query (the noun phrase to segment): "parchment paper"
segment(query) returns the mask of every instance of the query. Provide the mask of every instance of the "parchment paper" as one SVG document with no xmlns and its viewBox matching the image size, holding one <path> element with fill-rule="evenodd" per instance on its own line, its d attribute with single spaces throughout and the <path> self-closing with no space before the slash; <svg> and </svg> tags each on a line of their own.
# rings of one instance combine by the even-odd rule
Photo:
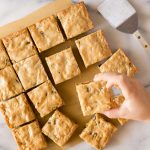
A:
<svg viewBox="0 0 150 150">
<path fill-rule="evenodd" d="M 81 139 L 79 138 L 79 134 L 85 126 L 85 124 L 89 119 L 91 117 L 83 117 L 80 107 L 79 102 L 75 88 L 75 83 L 85 82 L 89 81 L 93 79 L 94 74 L 98 73 L 99 71 L 97 67 L 97 64 L 93 65 L 87 69 L 85 67 L 77 49 L 75 45 L 75 39 L 77 39 L 87 34 L 89 33 L 87 33 L 79 36 L 73 39 L 69 40 L 64 43 L 59 45 L 44 52 L 40 54 L 39 55 L 47 72 L 49 77 L 54 84 L 51 75 L 45 61 L 45 57 L 54 54 L 63 50 L 68 47 L 72 46 L 74 54 L 81 70 L 82 74 L 72 79 L 62 83 L 55 86 L 61 96 L 65 102 L 65 106 L 61 107 L 59 110 L 69 117 L 75 122 L 79 125 L 79 126 L 75 133 L 71 138 L 67 144 L 62 148 L 60 148 L 53 142 L 48 138 L 46 138 L 49 144 L 49 148 L 48 149 L 52 150 L 67 149 L 80 142 L 81 142 Z M 21 19 L 14 22 L 8 24 L 4 26 L 0 27 L 0 38 L 1 38 L 11 33 L 15 32 L 28 26 L 43 18 L 50 16 L 51 14 L 55 14 L 59 11 L 71 5 L 71 1 L 69 0 L 56 0 L 56 1 L 45 6 L 32 13 Z M 39 114 L 37 112 L 34 108 L 32 104 L 31 104 L 36 114 L 41 126 L 42 127 L 47 120 L 51 114 L 43 118 L 40 118 Z"/>
</svg>

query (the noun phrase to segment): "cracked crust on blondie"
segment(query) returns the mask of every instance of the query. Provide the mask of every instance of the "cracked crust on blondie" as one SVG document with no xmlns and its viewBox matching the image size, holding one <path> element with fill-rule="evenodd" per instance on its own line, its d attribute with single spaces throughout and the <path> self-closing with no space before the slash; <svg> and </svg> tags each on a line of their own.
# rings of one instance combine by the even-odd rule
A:
<svg viewBox="0 0 150 150">
<path fill-rule="evenodd" d="M 116 133 L 117 128 L 111 123 L 104 120 L 100 115 L 101 114 L 95 114 L 95 116 L 87 123 L 86 127 L 82 132 L 80 135 L 81 139 L 82 139 L 88 143 L 95 148 L 99 150 L 103 150 L 106 145 L 109 141 L 114 133 L 115 131 Z"/>
<path fill-rule="evenodd" d="M 40 84 L 46 81 L 47 79 L 48 81 L 48 78 L 43 66 L 39 57 L 37 56 L 39 55 L 35 55 L 33 56 L 32 56 L 13 65 L 16 72 L 25 90 L 27 90 Z"/>
<path fill-rule="evenodd" d="M 0 70 L 6 67 L 7 66 L 11 65 L 9 58 L 6 52 L 3 44 L 1 40 L 0 41 Z"/>
<path fill-rule="evenodd" d="M 57 110 L 56 110 L 53 115 L 49 118 L 48 122 L 46 123 L 42 129 L 42 132 L 46 135 L 57 144 L 57 145 L 62 146 L 68 141 L 76 129 L 78 125 L 73 122 L 67 117 Z"/>
<path fill-rule="evenodd" d="M 38 150 L 42 149 L 47 148 L 47 143 L 42 133 L 39 125 L 37 121 L 35 121 L 31 123 L 26 125 L 12 130 L 13 135 L 18 145 L 19 150 Z"/>
<path fill-rule="evenodd" d="M 58 84 L 65 81 L 66 80 L 68 80 L 80 74 L 80 70 L 77 63 L 75 58 L 74 56 L 71 48 L 69 48 L 67 49 L 62 51 L 51 56 L 47 57 L 46 56 L 46 61 L 47 63 L 54 80 L 55 84 Z"/>
<path fill-rule="evenodd" d="M 22 86 L 12 66 L 8 66 L 4 68 L 5 69 L 0 70 L 0 101 L 9 99 L 10 98 L 19 94 L 24 91 Z"/>
<path fill-rule="evenodd" d="M 117 97 L 116 95 L 113 99 L 114 104 L 114 108 L 120 107 L 124 101 L 125 99 L 126 98 L 122 95 L 118 95 Z M 128 119 L 120 118 L 118 118 L 118 122 L 121 124 L 119 125 L 123 125 L 128 122 Z"/>
<path fill-rule="evenodd" d="M 11 34 L 6 37 L 2 38 L 2 40 L 10 58 L 13 64 L 14 63 L 15 63 L 27 58 L 35 54 L 36 53 L 36 49 L 34 45 L 27 29 L 24 29 L 22 30 Z"/>
<path fill-rule="evenodd" d="M 112 54 L 107 42 L 102 31 L 100 30 L 99 30 L 95 32 L 75 41 L 76 44 L 78 48 L 80 54 L 86 67 L 87 67 L 98 62 L 103 60 L 104 59 L 108 57 Z"/>
<path fill-rule="evenodd" d="M 118 49 L 105 63 L 100 66 L 99 67 L 100 72 L 103 73 L 108 72 L 119 73 L 124 74 L 128 76 L 132 76 L 137 72 L 137 68 L 134 65 L 125 54 L 123 50 L 122 49 Z"/>
<path fill-rule="evenodd" d="M 29 92 L 28 91 L 28 95 L 30 99 L 39 113 L 40 113 L 40 116 L 43 117 L 51 112 L 57 108 L 61 107 L 64 103 L 62 99 L 59 94 L 50 81 L 48 81 L 44 83 L 35 88 Z"/>
<path fill-rule="evenodd" d="M 67 39 L 68 39 L 72 38 L 89 30 L 93 28 L 94 26 L 90 18 L 86 7 L 84 3 L 85 2 L 79 2 L 81 3 L 74 4 L 72 5 L 68 8 L 57 13 L 58 18 L 60 21 L 67 37 Z"/>
<path fill-rule="evenodd" d="M 111 92 L 110 90 L 106 88 L 106 82 L 104 81 L 99 81 L 97 82 L 82 83 L 77 85 L 76 84 L 76 89 L 78 96 L 81 108 L 82 111 L 84 116 L 96 114 L 94 113 L 100 113 L 104 111 L 108 110 L 112 108 Z"/>
<path fill-rule="evenodd" d="M 57 20 L 52 14 L 52 16 L 45 18 L 28 27 L 28 28 L 35 43 L 37 47 L 39 52 L 40 52 L 44 51 L 61 43 L 65 41 L 62 34 L 57 22 Z"/>
<path fill-rule="evenodd" d="M 35 119 L 35 116 L 29 104 L 25 95 L 23 94 L 20 95 L 7 101 L 1 102 L 0 105 L 0 109 L 2 113 L 9 128 L 14 128 L 31 121 Z"/>
</svg>

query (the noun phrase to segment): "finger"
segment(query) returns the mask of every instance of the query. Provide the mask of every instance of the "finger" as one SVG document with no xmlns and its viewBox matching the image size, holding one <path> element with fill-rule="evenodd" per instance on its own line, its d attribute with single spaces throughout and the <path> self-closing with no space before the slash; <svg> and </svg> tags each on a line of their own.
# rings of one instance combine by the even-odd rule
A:
<svg viewBox="0 0 150 150">
<path fill-rule="evenodd" d="M 106 88 L 110 89 L 115 85 L 113 83 L 107 82 L 106 87 Z"/>
<path fill-rule="evenodd" d="M 113 73 L 98 73 L 100 74 L 96 74 L 94 77 L 94 81 L 104 80 L 108 81 L 109 80 L 113 80 L 117 78 L 119 74 Z"/>
<path fill-rule="evenodd" d="M 96 81 L 104 80 L 107 81 L 106 87 L 109 88 L 111 88 L 114 84 L 115 83 L 110 81 L 111 77 L 112 78 L 111 74 L 112 75 L 112 73 L 110 74 L 111 73 L 102 73 L 95 75 L 95 76 L 93 80 Z M 113 75 L 117 75 L 118 74 L 113 74 Z"/>
<path fill-rule="evenodd" d="M 108 111 L 103 112 L 102 114 L 103 114 L 110 118 L 121 118 L 119 111 L 119 108 L 115 108 L 117 109 L 112 109 Z"/>
<path fill-rule="evenodd" d="M 107 87 L 109 88 L 113 86 L 114 85 L 118 85 L 123 91 L 125 88 L 125 83 L 126 85 L 125 80 L 125 76 L 119 74 L 113 73 L 100 73 L 96 75 L 95 76 L 93 80 L 96 81 L 104 80 L 107 81 Z"/>
</svg>

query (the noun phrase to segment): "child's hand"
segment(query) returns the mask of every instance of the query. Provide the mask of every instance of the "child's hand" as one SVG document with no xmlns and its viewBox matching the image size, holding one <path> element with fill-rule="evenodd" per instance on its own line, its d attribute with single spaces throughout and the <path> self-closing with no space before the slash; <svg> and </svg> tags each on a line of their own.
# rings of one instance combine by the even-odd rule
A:
<svg viewBox="0 0 150 150">
<path fill-rule="evenodd" d="M 126 77 L 128 76 L 118 74 L 110 73 L 102 73 L 95 75 L 94 80 L 94 81 L 103 80 L 107 81 L 107 88 L 111 88 L 114 84 L 117 84 L 120 88 L 122 91 L 123 96 L 125 97 L 125 101 L 123 103 L 119 108 L 104 112 L 104 114 L 110 118 L 122 118 L 136 120 L 148 122 L 150 122 L 150 95 L 144 88 L 140 83 L 139 81 L 134 78 Z"/>
</svg>

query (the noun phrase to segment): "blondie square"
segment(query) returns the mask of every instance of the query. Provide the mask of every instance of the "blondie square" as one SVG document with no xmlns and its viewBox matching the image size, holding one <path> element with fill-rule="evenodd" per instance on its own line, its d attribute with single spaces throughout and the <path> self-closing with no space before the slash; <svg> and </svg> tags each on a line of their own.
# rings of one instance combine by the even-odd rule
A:
<svg viewBox="0 0 150 150">
<path fill-rule="evenodd" d="M 13 135 L 18 145 L 18 149 L 21 150 L 38 150 L 43 149 L 47 147 L 47 144 L 45 139 L 42 133 L 39 125 L 37 121 L 35 121 L 31 123 L 13 130 Z"/>
<path fill-rule="evenodd" d="M 29 92 L 28 91 L 28 95 L 30 99 L 39 113 L 40 113 L 40 116 L 43 117 L 51 112 L 57 108 L 63 105 L 63 101 L 58 93 L 50 81 L 47 81 Z"/>
<path fill-rule="evenodd" d="M 35 119 L 34 113 L 33 112 L 27 100 L 25 95 L 23 94 L 20 95 L 7 101 L 1 102 L 0 105 L 0 109 L 6 121 L 6 122 L 9 127 L 10 128 L 14 128 L 26 123 Z"/>
<path fill-rule="evenodd" d="M 126 74 L 128 76 L 132 76 L 137 72 L 137 68 L 134 65 L 125 54 L 123 50 L 122 49 L 118 49 L 106 62 L 99 67 L 101 73 L 102 71 L 102 73 L 109 72 L 117 73 Z"/>
<path fill-rule="evenodd" d="M 96 114 L 94 113 L 100 113 L 107 110 L 111 109 L 113 105 L 112 104 L 111 96 L 111 92 L 110 90 L 106 88 L 106 82 L 102 81 L 99 81 L 97 82 L 82 83 L 77 85 L 76 84 L 76 89 L 78 96 L 81 108 L 82 111 L 84 116 Z"/>
<path fill-rule="evenodd" d="M 78 126 L 67 117 L 61 113 L 57 110 L 56 110 L 53 115 L 49 118 L 48 122 L 46 123 L 42 129 L 42 132 L 46 135 L 57 144 L 57 145 L 62 146 L 68 141 L 76 129 L 77 127 Z"/>
<path fill-rule="evenodd" d="M 80 74 L 80 70 L 74 56 L 71 48 L 69 48 L 67 49 L 62 51 L 51 56 L 47 57 L 46 56 L 46 61 L 47 63 L 54 80 L 55 84 L 57 84 L 65 81 L 66 80 L 70 79 Z"/>
<path fill-rule="evenodd" d="M 86 67 L 87 67 L 108 57 L 112 54 L 107 42 L 104 36 L 102 31 L 100 30 L 97 31 L 82 38 L 75 41 L 76 44 L 78 48 L 80 54 Z"/>
<path fill-rule="evenodd" d="M 0 70 L 11 64 L 8 56 L 6 52 L 3 44 L 1 40 L 0 41 Z"/>
<path fill-rule="evenodd" d="M 32 41 L 27 29 L 24 29 L 22 30 L 11 34 L 6 37 L 5 36 L 2 40 L 10 58 L 13 64 L 14 63 L 19 62 L 19 61 L 31 56 L 35 54 L 36 53 L 36 49 Z"/>
<path fill-rule="evenodd" d="M 113 98 L 114 105 L 114 108 L 119 107 L 121 106 L 125 99 L 126 98 L 122 95 L 119 95 Z M 118 123 L 119 121 L 120 125 L 123 125 L 129 121 L 127 119 L 119 118 L 118 119 Z"/>
<path fill-rule="evenodd" d="M 53 15 L 40 21 L 28 27 L 28 28 L 35 43 L 37 47 L 39 52 L 40 52 L 44 51 L 61 43 L 65 41 L 58 25 L 56 18 Z"/>
<path fill-rule="evenodd" d="M 0 101 L 5 100 L 6 100 L 21 93 L 22 91 L 23 93 L 23 88 L 13 68 L 11 67 L 13 66 L 8 66 L 4 68 L 5 69 L 0 70 Z"/>
<path fill-rule="evenodd" d="M 103 150 L 106 145 L 109 141 L 112 136 L 117 129 L 114 125 L 109 122 L 105 121 L 100 115 L 101 114 L 96 114 L 89 122 L 86 127 L 82 132 L 80 135 L 81 138 L 95 148 L 99 150 Z"/>
<path fill-rule="evenodd" d="M 47 80 L 48 80 L 48 78 L 43 66 L 40 59 L 39 59 L 38 55 L 33 55 L 35 56 L 32 56 L 13 65 L 16 72 L 25 90 L 27 90 L 44 82 Z"/>
<path fill-rule="evenodd" d="M 73 38 L 74 37 L 91 29 L 94 27 L 92 22 L 89 16 L 88 12 L 84 3 L 85 2 L 79 2 L 81 3 L 74 4 L 72 5 L 68 8 L 57 13 L 58 18 L 60 21 L 67 37 L 67 39 Z"/>
</svg>

